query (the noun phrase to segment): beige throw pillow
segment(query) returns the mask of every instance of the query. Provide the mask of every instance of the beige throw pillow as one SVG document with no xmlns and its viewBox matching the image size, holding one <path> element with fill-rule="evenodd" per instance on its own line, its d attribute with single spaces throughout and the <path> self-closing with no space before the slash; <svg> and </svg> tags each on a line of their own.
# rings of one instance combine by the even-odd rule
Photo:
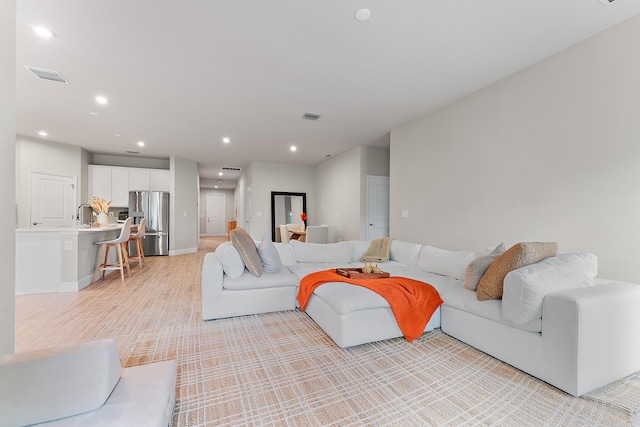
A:
<svg viewBox="0 0 640 427">
<path fill-rule="evenodd" d="M 477 299 L 480 301 L 498 299 L 502 299 L 503 291 L 504 279 L 510 271 L 532 264 L 536 263 L 544 259 L 557 255 L 558 249 L 558 242 L 525 242 L 514 245 L 496 259 L 489 267 L 478 283 L 477 290 Z"/>
<path fill-rule="evenodd" d="M 248 271 L 259 278 L 263 273 L 263 265 L 255 243 L 249 234 L 243 228 L 237 228 L 231 231 L 231 242 L 240 254 Z"/>
</svg>

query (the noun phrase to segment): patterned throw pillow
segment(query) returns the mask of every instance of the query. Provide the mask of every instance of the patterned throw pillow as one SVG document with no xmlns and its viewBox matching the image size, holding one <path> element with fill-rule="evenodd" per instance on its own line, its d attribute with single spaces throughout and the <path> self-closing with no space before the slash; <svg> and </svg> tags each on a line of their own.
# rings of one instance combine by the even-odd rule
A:
<svg viewBox="0 0 640 427">
<path fill-rule="evenodd" d="M 231 231 L 231 241 L 233 245 L 239 252 L 249 272 L 258 277 L 260 277 L 263 273 L 263 265 L 258 252 L 255 242 L 245 230 L 241 228 L 237 228 Z"/>
<path fill-rule="evenodd" d="M 503 294 L 504 279 L 510 271 L 532 264 L 536 263 L 544 259 L 557 255 L 558 249 L 558 242 L 526 242 L 514 245 L 496 259 L 489 267 L 478 283 L 477 290 L 477 299 L 480 301 L 496 299 L 501 299 Z"/>
</svg>

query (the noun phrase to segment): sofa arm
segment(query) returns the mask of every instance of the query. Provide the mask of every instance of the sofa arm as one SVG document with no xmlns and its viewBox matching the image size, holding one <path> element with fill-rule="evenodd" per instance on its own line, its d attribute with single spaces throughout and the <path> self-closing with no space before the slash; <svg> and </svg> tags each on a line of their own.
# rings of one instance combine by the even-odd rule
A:
<svg viewBox="0 0 640 427">
<path fill-rule="evenodd" d="M 543 301 L 542 338 L 544 364 L 554 378 L 561 378 L 562 384 L 553 384 L 574 395 L 578 396 L 608 384 L 640 370 L 640 342 L 637 338 L 637 334 L 640 329 L 640 285 L 621 282 L 610 282 L 591 287 L 571 289 L 548 294 Z"/>
<path fill-rule="evenodd" d="M 207 320 L 216 318 L 213 307 L 216 306 L 210 302 L 216 299 L 220 299 L 223 288 L 223 278 L 224 274 L 222 264 L 214 252 L 206 254 L 203 262 L 201 283 L 202 289 L 202 314 L 203 320 Z"/>
<path fill-rule="evenodd" d="M 67 417 L 94 410 L 103 405 L 118 382 L 121 374 L 121 367 L 115 340 L 102 340 L 78 344 L 70 345 L 44 350 L 5 356 L 0 362 L 0 424 L 5 427 L 29 425 Z"/>
</svg>

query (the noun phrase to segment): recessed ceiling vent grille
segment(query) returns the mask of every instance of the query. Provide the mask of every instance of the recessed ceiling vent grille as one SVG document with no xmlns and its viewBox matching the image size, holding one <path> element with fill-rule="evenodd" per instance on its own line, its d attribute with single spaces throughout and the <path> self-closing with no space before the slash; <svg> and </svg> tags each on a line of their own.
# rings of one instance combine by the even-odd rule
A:
<svg viewBox="0 0 640 427">
<path fill-rule="evenodd" d="M 235 167 L 222 167 L 221 170 L 223 171 L 227 171 L 238 172 L 242 170 L 241 168 Z"/>
<path fill-rule="evenodd" d="M 314 121 L 319 119 L 321 116 L 320 114 L 308 112 L 305 112 L 302 117 L 302 118 L 306 120 L 310 120 Z"/>
<path fill-rule="evenodd" d="M 600 3 L 606 6 L 608 6 L 614 3 L 615 0 L 598 0 Z"/>
<path fill-rule="evenodd" d="M 39 78 L 41 79 L 59 82 L 67 83 L 67 81 L 58 71 L 45 69 L 36 67 L 26 66 L 26 68 Z"/>
</svg>

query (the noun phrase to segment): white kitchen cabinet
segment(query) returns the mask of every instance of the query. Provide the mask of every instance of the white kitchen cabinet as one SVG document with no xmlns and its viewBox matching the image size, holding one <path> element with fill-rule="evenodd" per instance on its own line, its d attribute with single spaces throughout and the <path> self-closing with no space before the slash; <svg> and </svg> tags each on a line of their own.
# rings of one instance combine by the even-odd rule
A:
<svg viewBox="0 0 640 427">
<path fill-rule="evenodd" d="M 149 191 L 150 187 L 150 171 L 147 169 L 143 169 L 131 168 L 129 178 L 129 191 Z"/>
<path fill-rule="evenodd" d="M 151 191 L 161 191 L 170 192 L 170 172 L 167 170 L 152 170 L 150 174 L 150 187 Z"/>
<path fill-rule="evenodd" d="M 115 167 L 96 165 L 88 165 L 89 185 L 89 192 L 90 196 L 94 196 L 108 201 L 111 200 L 113 207 L 124 207 L 128 206 L 129 181 L 129 168 Z"/>
<path fill-rule="evenodd" d="M 112 194 L 111 167 L 92 165 L 88 165 L 89 191 L 89 196 L 92 197 L 94 196 L 106 200 L 112 200 Z"/>
<path fill-rule="evenodd" d="M 118 168 L 114 167 L 112 170 L 112 206 L 119 207 L 127 207 L 129 200 L 129 176 L 130 172 L 129 168 Z"/>
</svg>

